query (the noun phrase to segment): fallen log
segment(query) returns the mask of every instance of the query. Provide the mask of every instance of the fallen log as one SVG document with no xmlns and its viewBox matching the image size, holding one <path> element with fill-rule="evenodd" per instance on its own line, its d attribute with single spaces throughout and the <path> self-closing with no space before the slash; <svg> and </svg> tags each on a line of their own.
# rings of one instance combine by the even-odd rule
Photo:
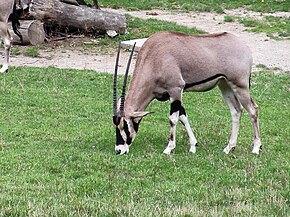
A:
<svg viewBox="0 0 290 217">
<path fill-rule="evenodd" d="M 76 5 L 68 4 L 62 1 L 58 0 L 34 0 L 30 9 L 30 14 L 36 19 L 42 20 L 45 24 L 52 25 L 57 25 L 60 27 L 65 27 L 75 29 L 83 30 L 86 32 L 105 32 L 109 30 L 113 30 L 120 34 L 124 34 L 126 30 L 126 20 L 125 16 L 117 13 L 109 12 L 96 9 L 83 5 Z"/>
<path fill-rule="evenodd" d="M 38 20 L 26 20 L 24 21 L 23 21 L 18 29 L 21 34 L 24 40 L 21 42 L 20 38 L 15 34 L 13 32 L 12 39 L 13 37 L 12 44 L 31 45 L 38 45 L 43 43 L 45 39 L 45 33 L 42 22 Z"/>
</svg>

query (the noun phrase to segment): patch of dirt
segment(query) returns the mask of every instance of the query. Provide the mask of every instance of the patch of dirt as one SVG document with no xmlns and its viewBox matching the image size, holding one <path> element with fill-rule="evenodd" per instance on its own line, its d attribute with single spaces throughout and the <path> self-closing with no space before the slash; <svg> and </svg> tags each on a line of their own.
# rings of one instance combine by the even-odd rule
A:
<svg viewBox="0 0 290 217">
<path fill-rule="evenodd" d="M 236 22 L 224 22 L 224 16 L 227 15 L 231 16 L 250 17 L 257 19 L 261 19 L 267 15 L 290 18 L 290 12 L 281 12 L 269 14 L 263 14 L 256 12 L 247 11 L 241 8 L 242 9 L 226 10 L 224 14 L 211 13 L 207 12 L 193 12 L 187 13 L 171 12 L 158 10 L 154 10 L 155 14 L 154 16 L 146 15 L 146 11 L 135 11 L 125 12 L 132 16 L 147 19 L 151 18 L 175 22 L 178 24 L 197 28 L 211 33 L 218 32 L 231 32 L 246 42 L 253 52 L 254 65 L 262 64 L 270 68 L 279 68 L 285 71 L 290 71 L 290 40 L 274 40 L 268 37 L 263 33 L 254 33 L 246 31 L 246 27 Z"/>
<path fill-rule="evenodd" d="M 252 17 L 256 19 L 260 19 L 264 16 L 269 14 L 263 14 L 256 12 L 247 11 L 243 9 L 227 10 L 226 9 L 225 14 L 221 14 L 202 12 L 193 12 L 187 13 L 163 11 L 159 10 L 149 11 L 132 11 L 104 9 L 121 13 L 126 13 L 132 16 L 147 19 L 151 18 L 175 22 L 178 24 L 201 29 L 210 33 L 225 31 L 235 34 L 248 44 L 253 53 L 254 63 L 256 65 L 262 64 L 270 68 L 280 68 L 281 70 L 290 72 L 290 40 L 285 40 L 277 41 L 270 38 L 264 34 L 247 32 L 244 26 L 238 23 L 232 22 L 224 22 L 224 15 L 247 17 Z M 72 40 L 58 42 L 61 44 L 59 45 L 49 43 L 44 49 L 40 49 L 40 58 L 27 57 L 22 55 L 12 56 L 11 59 L 11 65 L 18 66 L 31 66 L 44 67 L 53 66 L 59 68 L 65 68 L 86 69 L 95 70 L 101 72 L 105 72 L 112 73 L 114 69 L 115 59 L 115 54 L 105 54 L 101 52 L 94 51 L 79 49 L 83 46 Z M 120 73 L 124 71 L 130 53 L 122 50 L 120 62 Z M 271 14 L 271 16 L 290 17 L 290 12 L 280 12 Z M 76 43 L 68 49 L 66 46 L 61 46 L 66 43 Z M 135 61 L 132 61 L 131 73 L 134 68 Z"/>
<path fill-rule="evenodd" d="M 10 65 L 15 66 L 47 67 L 66 68 L 78 69 L 93 70 L 100 72 L 113 73 L 115 65 L 115 50 L 105 51 L 98 49 L 97 40 L 92 38 L 84 37 L 69 38 L 63 40 L 47 42 L 38 48 L 39 52 L 39 57 L 31 57 L 23 55 L 24 51 L 30 46 L 19 46 L 18 48 L 21 54 L 19 55 L 11 55 L 10 60 Z M 121 50 L 119 65 L 119 73 L 122 74 L 125 72 L 125 68 L 129 57 L 129 51 Z M 131 68 L 130 69 L 130 74 L 134 68 L 135 61 L 137 54 L 134 54 Z M 84 49 L 84 44 L 88 44 L 91 48 Z"/>
</svg>

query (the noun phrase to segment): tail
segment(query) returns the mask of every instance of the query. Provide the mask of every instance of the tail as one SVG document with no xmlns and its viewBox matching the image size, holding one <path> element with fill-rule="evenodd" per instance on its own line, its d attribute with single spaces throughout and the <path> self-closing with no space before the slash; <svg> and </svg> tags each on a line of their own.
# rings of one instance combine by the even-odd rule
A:
<svg viewBox="0 0 290 217">
<path fill-rule="evenodd" d="M 20 38 L 21 42 L 23 42 L 23 38 L 21 34 L 18 29 L 20 25 L 20 24 L 19 20 L 22 12 L 21 11 L 16 9 L 16 5 L 14 3 L 13 11 L 9 18 L 9 19 L 12 23 L 12 27 L 15 34 Z"/>
</svg>

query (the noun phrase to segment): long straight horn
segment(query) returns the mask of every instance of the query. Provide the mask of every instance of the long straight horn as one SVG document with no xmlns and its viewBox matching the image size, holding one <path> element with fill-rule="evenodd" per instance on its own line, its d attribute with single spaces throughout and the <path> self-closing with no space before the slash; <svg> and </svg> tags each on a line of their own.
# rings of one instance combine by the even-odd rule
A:
<svg viewBox="0 0 290 217">
<path fill-rule="evenodd" d="M 121 42 L 119 42 L 118 50 L 116 59 L 115 68 L 114 76 L 113 89 L 113 113 L 115 117 L 117 114 L 117 95 L 116 97 L 117 93 L 117 79 L 118 65 L 120 53 L 121 46 Z"/>
<path fill-rule="evenodd" d="M 120 114 L 123 118 L 124 114 L 124 105 L 125 95 L 127 80 L 129 70 L 131 62 L 133 55 L 134 50 L 135 48 L 136 42 L 135 42 L 131 51 L 131 53 L 128 61 L 127 66 L 124 77 L 123 87 L 121 95 L 120 110 Z"/>
</svg>

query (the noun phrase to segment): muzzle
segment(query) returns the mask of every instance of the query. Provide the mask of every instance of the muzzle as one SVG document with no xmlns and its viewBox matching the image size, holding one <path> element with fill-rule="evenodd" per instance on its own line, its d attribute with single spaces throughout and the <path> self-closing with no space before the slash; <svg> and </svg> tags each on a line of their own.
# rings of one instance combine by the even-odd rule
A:
<svg viewBox="0 0 290 217">
<path fill-rule="evenodd" d="M 118 155 L 128 154 L 129 152 L 129 146 L 126 144 L 118 144 L 120 145 L 115 145 L 115 153 Z"/>
</svg>

